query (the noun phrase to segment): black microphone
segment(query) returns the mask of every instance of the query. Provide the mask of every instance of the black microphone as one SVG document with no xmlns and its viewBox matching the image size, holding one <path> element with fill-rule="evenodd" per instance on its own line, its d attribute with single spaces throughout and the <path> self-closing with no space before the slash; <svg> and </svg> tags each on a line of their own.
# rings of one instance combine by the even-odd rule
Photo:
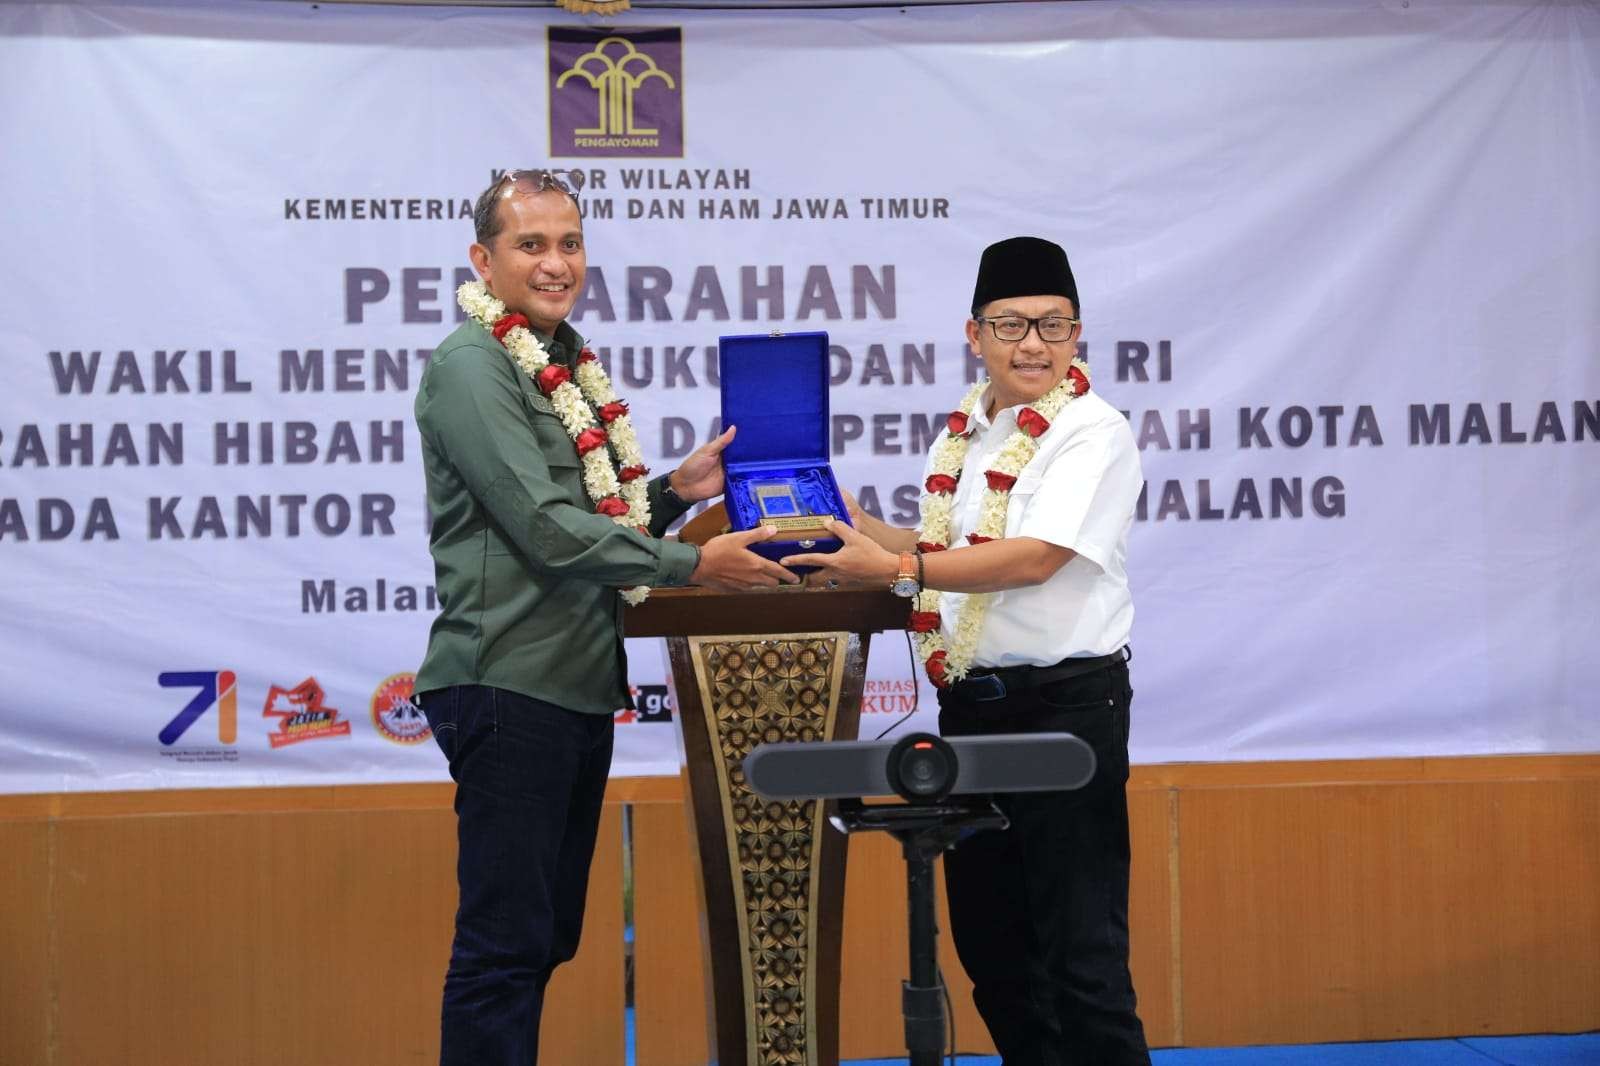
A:
<svg viewBox="0 0 1600 1066">
<path fill-rule="evenodd" d="M 895 741 L 784 742 L 763 744 L 742 761 L 746 782 L 764 798 L 773 800 L 858 798 L 897 795 L 914 804 L 939 803 L 949 795 L 1075 789 L 1089 783 L 1097 763 L 1092 749 L 1081 739 L 1069 733 L 1034 733 L 945 738 L 926 733 L 914 733 Z"/>
</svg>

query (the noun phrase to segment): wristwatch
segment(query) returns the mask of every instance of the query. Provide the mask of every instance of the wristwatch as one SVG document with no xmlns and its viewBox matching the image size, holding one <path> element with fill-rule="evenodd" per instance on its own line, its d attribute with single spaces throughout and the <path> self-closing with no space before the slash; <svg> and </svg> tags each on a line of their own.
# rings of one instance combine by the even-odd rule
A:
<svg viewBox="0 0 1600 1066">
<path fill-rule="evenodd" d="M 920 587 L 917 577 L 917 558 L 915 553 L 907 551 L 899 553 L 899 572 L 890 586 L 890 591 L 897 596 L 909 598 L 918 594 Z"/>
<path fill-rule="evenodd" d="M 673 488 L 669 476 L 661 478 L 661 488 L 663 500 L 671 507 L 688 511 L 693 505 L 686 500 Z"/>
</svg>

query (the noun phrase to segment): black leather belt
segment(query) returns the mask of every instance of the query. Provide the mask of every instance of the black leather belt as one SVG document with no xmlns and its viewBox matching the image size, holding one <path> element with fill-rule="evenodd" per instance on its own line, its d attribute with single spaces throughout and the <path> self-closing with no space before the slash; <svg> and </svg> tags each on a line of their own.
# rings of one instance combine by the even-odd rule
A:
<svg viewBox="0 0 1600 1066">
<path fill-rule="evenodd" d="M 952 686 L 951 694 L 965 700 L 983 702 L 1004 699 L 1007 695 L 1030 691 L 1045 684 L 1086 675 L 1121 664 L 1131 659 L 1131 650 L 1126 647 L 1109 655 L 1091 658 L 1069 658 L 1052 666 L 1040 667 L 1027 665 L 1001 668 L 975 668 L 963 679 Z"/>
</svg>

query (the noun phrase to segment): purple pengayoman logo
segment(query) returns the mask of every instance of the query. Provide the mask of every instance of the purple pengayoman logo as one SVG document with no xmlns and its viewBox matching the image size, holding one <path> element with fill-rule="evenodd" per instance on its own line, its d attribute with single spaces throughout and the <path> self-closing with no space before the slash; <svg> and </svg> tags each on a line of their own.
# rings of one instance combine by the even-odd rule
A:
<svg viewBox="0 0 1600 1066">
<path fill-rule="evenodd" d="M 626 30 L 550 26 L 548 34 L 551 157 L 682 157 L 684 153 L 682 91 L 682 30 L 676 27 Z"/>
</svg>

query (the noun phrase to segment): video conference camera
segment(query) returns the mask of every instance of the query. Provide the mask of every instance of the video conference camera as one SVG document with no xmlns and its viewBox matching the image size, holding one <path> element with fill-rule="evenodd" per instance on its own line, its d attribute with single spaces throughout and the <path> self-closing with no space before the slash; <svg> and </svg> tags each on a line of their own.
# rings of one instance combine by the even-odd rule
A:
<svg viewBox="0 0 1600 1066">
<path fill-rule="evenodd" d="M 909 1066 L 939 1066 L 945 1046 L 944 990 L 937 964 L 937 933 L 933 862 L 967 834 L 1008 829 L 1008 819 L 989 795 L 996 793 L 1077 789 L 1091 781 L 1097 764 L 1092 748 L 1080 738 L 1063 732 L 948 738 L 916 732 L 897 741 L 853 741 L 764 743 L 743 760 L 743 773 L 751 788 L 768 800 L 829 799 L 839 801 L 828 822 L 843 833 L 883 829 L 900 842 L 907 869 L 910 976 L 902 985 L 902 1009 Z M 900 796 L 904 804 L 865 804 L 865 797 Z"/>
<path fill-rule="evenodd" d="M 811 799 L 849 799 L 896 795 L 913 805 L 937 805 L 952 795 L 1077 789 L 1090 781 L 1096 766 L 1093 750 L 1081 739 L 1068 733 L 1038 733 L 946 738 L 927 733 L 912 733 L 896 741 L 857 741 L 768 743 L 759 747 L 743 761 L 744 774 L 751 787 L 764 798 L 776 800 Z"/>
</svg>

